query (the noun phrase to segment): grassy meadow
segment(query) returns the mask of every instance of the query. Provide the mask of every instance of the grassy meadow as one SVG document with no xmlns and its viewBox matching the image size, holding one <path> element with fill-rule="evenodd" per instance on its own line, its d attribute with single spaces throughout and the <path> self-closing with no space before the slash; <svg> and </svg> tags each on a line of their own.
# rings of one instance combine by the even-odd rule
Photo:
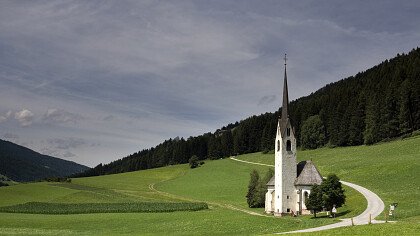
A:
<svg viewBox="0 0 420 236">
<path fill-rule="evenodd" d="M 0 213 L 0 235 L 27 234 L 52 235 L 102 235 L 125 234 L 129 235 L 168 234 L 188 235 L 205 234 L 267 234 L 307 228 L 336 222 L 337 219 L 322 218 L 314 219 L 310 216 L 276 218 L 249 214 L 248 210 L 262 215 L 264 209 L 248 209 L 245 197 L 251 169 L 257 169 L 263 176 L 269 167 L 254 165 L 224 159 L 207 162 L 199 168 L 191 169 L 186 165 L 170 166 L 156 169 L 104 176 L 72 179 L 71 183 L 51 183 L 46 182 L 22 184 L 0 188 L 0 207 L 6 207 L 33 202 L 60 207 L 70 204 L 79 205 L 107 205 L 152 203 L 151 205 L 161 203 L 206 202 L 210 209 L 197 211 L 183 211 L 156 213 L 103 213 L 81 214 L 44 214 Z M 375 234 L 414 234 L 419 231 L 419 208 L 420 184 L 419 179 L 420 137 L 376 145 L 342 148 L 325 148 L 314 150 L 298 151 L 298 160 L 312 159 L 317 165 L 322 174 L 336 173 L 341 179 L 367 187 L 379 195 L 387 205 L 393 202 L 399 202 L 396 212 L 398 222 L 379 225 L 356 226 L 315 233 L 315 235 L 329 235 L 346 234 L 350 235 Z M 347 204 L 338 211 L 346 213 L 340 217 L 345 218 L 360 214 L 366 208 L 366 202 L 362 195 L 350 188 L 346 188 Z M 274 162 L 273 154 L 254 153 L 236 157 L 243 160 L 270 164 Z"/>
<path fill-rule="evenodd" d="M 324 148 L 313 150 L 298 151 L 298 160 L 307 160 L 311 159 L 316 164 L 322 175 L 326 176 L 330 173 L 335 173 L 343 180 L 358 184 L 371 190 L 377 194 L 384 201 L 386 210 L 389 210 L 389 205 L 396 202 L 398 205 L 395 212 L 395 218 L 390 218 L 390 220 L 397 220 L 396 224 L 376 225 L 360 226 L 343 229 L 336 229 L 317 233 L 314 235 L 335 235 L 339 233 L 356 235 L 377 234 L 375 235 L 391 234 L 418 235 L 420 231 L 420 144 L 420 136 L 369 146 L 363 146 L 339 148 Z M 254 153 L 239 156 L 238 158 L 242 160 L 251 161 L 268 164 L 273 164 L 274 160 L 269 157 L 273 155 L 258 153 Z M 376 219 L 385 219 L 384 214 Z"/>
</svg>

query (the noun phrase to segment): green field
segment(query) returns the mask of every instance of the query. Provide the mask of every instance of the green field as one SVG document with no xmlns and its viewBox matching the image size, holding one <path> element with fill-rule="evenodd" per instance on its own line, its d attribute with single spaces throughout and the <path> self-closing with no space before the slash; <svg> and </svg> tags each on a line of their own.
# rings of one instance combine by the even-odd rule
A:
<svg viewBox="0 0 420 236">
<path fill-rule="evenodd" d="M 161 202 L 207 202 L 210 209 L 192 212 L 184 211 L 165 213 L 105 213 L 57 215 L 51 214 L 0 213 L 0 234 L 10 235 L 20 234 L 62 235 L 159 234 L 268 234 L 318 226 L 333 223 L 338 220 L 326 218 L 313 219 L 309 216 L 293 218 L 289 217 L 277 218 L 252 215 L 248 211 L 263 214 L 263 209 L 247 209 L 245 196 L 251 170 L 256 169 L 263 175 L 268 167 L 237 162 L 229 159 L 224 160 L 208 161 L 199 168 L 191 169 L 186 165 L 179 165 L 149 170 L 95 177 L 72 179 L 72 183 L 50 183 L 46 182 L 14 185 L 0 188 L 0 207 L 33 202 L 82 205 L 91 203 L 109 205 L 132 203 L 137 204 L 144 202 L 156 203 Z M 420 166 L 420 137 L 370 146 L 298 151 L 298 160 L 313 159 L 323 175 L 335 172 L 341 179 L 364 186 L 378 194 L 384 201 L 386 205 L 393 202 L 399 203 L 396 213 L 398 222 L 379 225 L 358 226 L 319 232 L 314 235 L 360 234 L 414 234 L 420 231 L 420 207 L 418 199 L 420 195 L 420 175 L 418 170 Z M 338 211 L 347 213 L 342 218 L 350 217 L 360 213 L 366 208 L 366 202 L 362 195 L 346 187 L 348 200 L 345 206 Z M 273 154 L 254 153 L 237 157 L 243 160 L 272 164 L 274 160 Z"/>
</svg>

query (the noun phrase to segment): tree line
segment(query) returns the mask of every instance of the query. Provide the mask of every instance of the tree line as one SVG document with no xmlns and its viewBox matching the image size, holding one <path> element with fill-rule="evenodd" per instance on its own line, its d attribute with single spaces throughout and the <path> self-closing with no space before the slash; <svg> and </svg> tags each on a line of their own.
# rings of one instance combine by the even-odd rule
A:
<svg viewBox="0 0 420 236">
<path fill-rule="evenodd" d="M 407 54 L 398 54 L 395 58 L 387 60 L 372 68 L 345 79 L 329 84 L 315 92 L 291 102 L 289 106 L 289 114 L 294 127 L 298 146 L 305 148 L 315 148 L 326 145 L 331 146 L 349 146 L 365 144 L 372 144 L 397 137 L 409 135 L 420 128 L 420 48 L 416 48 Z M 179 137 L 165 141 L 155 147 L 145 149 L 105 165 L 101 164 L 76 176 L 89 176 L 109 174 L 153 168 L 176 164 L 187 163 L 194 154 L 199 160 L 224 158 L 233 155 L 262 151 L 267 152 L 274 149 L 274 145 L 277 123 L 282 108 L 277 111 L 254 116 L 226 126 L 213 132 L 185 139 Z"/>
</svg>

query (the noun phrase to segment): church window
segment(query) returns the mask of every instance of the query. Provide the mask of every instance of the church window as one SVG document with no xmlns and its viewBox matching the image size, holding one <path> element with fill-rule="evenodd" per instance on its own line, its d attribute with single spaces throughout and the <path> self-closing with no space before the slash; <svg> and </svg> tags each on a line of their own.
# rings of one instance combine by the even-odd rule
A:
<svg viewBox="0 0 420 236">
<path fill-rule="evenodd" d="M 289 140 L 287 140 L 286 145 L 286 151 L 291 151 L 291 141 Z"/>
<path fill-rule="evenodd" d="M 278 140 L 277 143 L 277 151 L 280 151 L 280 140 Z"/>
<path fill-rule="evenodd" d="M 287 194 L 287 199 L 291 199 L 290 198 Z"/>
<path fill-rule="evenodd" d="M 290 208 L 287 208 L 287 212 L 289 213 L 290 212 Z"/>
<path fill-rule="evenodd" d="M 287 128 L 287 135 L 289 138 L 290 134 L 290 128 Z"/>
</svg>

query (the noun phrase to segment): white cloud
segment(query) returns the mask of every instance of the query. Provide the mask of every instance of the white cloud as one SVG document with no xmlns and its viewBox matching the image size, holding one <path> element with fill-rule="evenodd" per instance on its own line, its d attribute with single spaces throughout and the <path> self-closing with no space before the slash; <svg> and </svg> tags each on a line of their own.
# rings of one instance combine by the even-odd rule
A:
<svg viewBox="0 0 420 236">
<path fill-rule="evenodd" d="M 32 124 L 34 117 L 34 115 L 30 110 L 24 109 L 20 111 L 15 113 L 15 119 L 19 121 L 20 125 L 23 127 L 30 126 Z"/>
<path fill-rule="evenodd" d="M 43 119 L 45 121 L 49 123 L 75 123 L 84 118 L 80 115 L 66 111 L 62 109 L 48 109 L 46 113 L 44 114 Z"/>
<path fill-rule="evenodd" d="M 0 123 L 7 121 L 10 116 L 12 115 L 12 111 L 10 110 L 4 115 L 0 115 Z"/>
</svg>

